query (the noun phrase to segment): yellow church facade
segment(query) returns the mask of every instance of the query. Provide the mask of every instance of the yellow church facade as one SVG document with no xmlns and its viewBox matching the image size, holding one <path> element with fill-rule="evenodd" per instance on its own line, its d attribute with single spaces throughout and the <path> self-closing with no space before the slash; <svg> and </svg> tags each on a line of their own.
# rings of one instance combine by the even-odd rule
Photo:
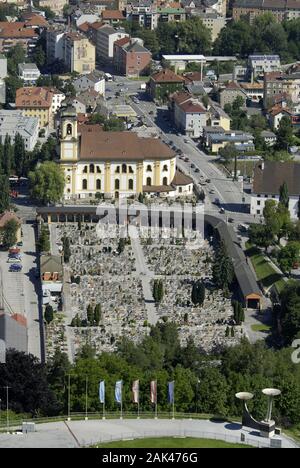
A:
<svg viewBox="0 0 300 468">
<path fill-rule="evenodd" d="M 153 193 L 174 194 L 177 188 L 172 185 L 176 171 L 176 154 L 159 139 L 138 137 L 135 132 L 104 132 L 99 125 L 77 125 L 76 111 L 71 107 L 67 107 L 61 114 L 60 143 L 60 164 L 65 174 L 65 187 L 64 196 L 67 200 L 71 198 L 86 199 L 94 197 L 97 193 L 116 198 L 133 196 L 142 193 Z"/>
</svg>

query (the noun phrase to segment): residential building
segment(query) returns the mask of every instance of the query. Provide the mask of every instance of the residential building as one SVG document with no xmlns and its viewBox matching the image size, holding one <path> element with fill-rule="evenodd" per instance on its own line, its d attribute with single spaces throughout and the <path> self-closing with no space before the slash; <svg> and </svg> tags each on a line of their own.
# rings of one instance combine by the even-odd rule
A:
<svg viewBox="0 0 300 468">
<path fill-rule="evenodd" d="M 7 77 L 7 59 L 4 54 L 0 54 L 0 78 L 1 80 Z"/>
<path fill-rule="evenodd" d="M 300 73 L 290 74 L 286 74 L 282 72 L 274 72 L 270 73 L 266 73 L 264 77 L 264 104 L 265 108 L 270 107 L 274 102 L 274 97 L 277 97 L 279 95 L 284 94 L 287 99 L 291 101 L 291 103 L 296 104 L 300 102 Z"/>
<path fill-rule="evenodd" d="M 199 101 L 186 92 L 180 91 L 170 95 L 170 102 L 169 107 L 173 121 L 177 129 L 184 134 L 189 136 L 192 138 L 200 138 L 203 133 L 203 129 L 207 124 L 207 111 Z"/>
<path fill-rule="evenodd" d="M 6 135 L 10 136 L 12 142 L 14 140 L 17 133 L 22 137 L 27 151 L 33 151 L 38 140 L 39 126 L 39 121 L 37 117 L 30 117 L 24 116 L 20 110 L 8 110 L 0 109 L 0 139 L 3 144 Z"/>
<path fill-rule="evenodd" d="M 158 20 L 158 22 L 182 22 L 186 20 L 186 13 L 185 9 L 180 7 L 179 3 L 178 6 L 174 8 L 172 6 L 160 7 L 157 8 Z"/>
<path fill-rule="evenodd" d="M 113 61 L 114 48 L 114 44 L 116 41 L 125 37 L 129 37 L 129 34 L 126 33 L 124 29 L 120 28 L 121 29 L 116 29 L 109 25 L 101 27 L 102 28 L 98 29 L 97 34 L 96 51 L 97 61 L 104 63 L 108 63 Z"/>
<path fill-rule="evenodd" d="M 274 146 L 277 140 L 276 134 L 273 132 L 269 130 L 263 130 L 260 135 L 264 140 L 265 144 L 268 146 Z"/>
<path fill-rule="evenodd" d="M 46 55 L 48 64 L 52 64 L 55 60 L 59 60 L 64 61 L 64 44 L 65 28 L 60 25 L 60 26 L 47 29 L 46 34 Z"/>
<path fill-rule="evenodd" d="M 5 83 L 4 79 L 0 79 L 0 104 L 5 104 L 6 102 L 6 81 Z"/>
<path fill-rule="evenodd" d="M 114 55 L 113 60 L 114 66 L 117 72 L 123 75 L 127 76 L 136 77 L 144 73 L 148 69 L 151 62 L 152 55 L 150 51 L 141 45 L 138 40 L 127 38 L 127 37 L 114 42 Z"/>
<path fill-rule="evenodd" d="M 54 87 L 43 87 L 52 93 L 52 112 L 53 116 L 57 113 L 60 108 L 61 108 L 62 104 L 66 98 L 65 94 L 61 91 Z"/>
<path fill-rule="evenodd" d="M 118 10 L 103 10 L 101 14 L 101 19 L 103 23 L 109 24 L 113 26 L 117 25 L 121 22 L 125 21 L 126 18 L 122 12 Z"/>
<path fill-rule="evenodd" d="M 99 125 L 81 125 L 79 130 L 77 126 L 77 118 L 75 109 L 68 107 L 61 113 L 60 158 L 60 164 L 66 176 L 65 198 L 87 198 L 92 197 L 98 192 L 116 198 L 135 195 L 149 190 L 156 191 L 170 186 L 175 175 L 176 169 L 176 154 L 159 139 L 151 138 L 139 138 L 135 132 L 104 132 Z"/>
<path fill-rule="evenodd" d="M 64 51 L 64 62 L 70 72 L 76 72 L 80 74 L 88 74 L 95 70 L 95 46 L 84 36 L 78 33 L 70 33 L 65 33 L 63 47 Z"/>
<path fill-rule="evenodd" d="M 38 117 L 40 129 L 48 126 L 53 127 L 53 115 L 52 111 L 53 99 L 53 93 L 46 88 L 40 87 L 25 87 L 17 89 L 16 94 L 16 108 L 22 111 L 23 115 L 30 117 Z"/>
<path fill-rule="evenodd" d="M 40 260 L 40 268 L 41 280 L 43 296 L 43 304 L 49 303 L 50 297 L 61 296 L 63 288 L 63 264 L 61 255 L 41 255 Z"/>
<path fill-rule="evenodd" d="M 255 148 L 254 141 L 254 137 L 250 134 L 246 133 L 242 131 L 233 130 L 227 131 L 220 127 L 204 127 L 203 132 L 203 139 L 204 145 L 208 150 L 210 152 L 214 154 L 218 154 L 220 149 L 223 148 L 229 144 L 235 145 L 236 149 L 241 152 L 253 151 Z"/>
<path fill-rule="evenodd" d="M 298 0 L 235 0 L 233 7 L 233 19 L 238 20 L 242 17 L 248 17 L 249 21 L 252 23 L 255 18 L 262 15 L 266 13 L 271 13 L 275 18 L 277 22 L 281 22 L 287 19 L 295 19 L 300 17 L 300 4 Z"/>
<path fill-rule="evenodd" d="M 19 77 L 23 80 L 25 85 L 29 84 L 35 84 L 41 74 L 39 69 L 38 68 L 35 63 L 22 63 L 18 64 L 18 71 Z"/>
<path fill-rule="evenodd" d="M 160 103 L 167 102 L 169 95 L 175 92 L 183 89 L 184 85 L 184 78 L 178 75 L 169 69 L 164 69 L 156 73 L 151 76 L 148 85 L 148 92 L 153 100 Z"/>
<path fill-rule="evenodd" d="M 69 4 L 69 0 L 39 0 L 39 7 L 42 8 L 48 7 L 58 16 L 62 16 L 63 14 L 63 12 L 64 6 Z"/>
<path fill-rule="evenodd" d="M 208 112 L 208 118 L 207 125 L 213 127 L 220 127 L 224 129 L 225 131 L 229 131 L 230 129 L 231 120 L 228 114 L 221 108 L 219 104 L 211 100 L 210 99 L 207 110 Z"/>
<path fill-rule="evenodd" d="M 7 53 L 10 49 L 18 44 L 22 46 L 26 51 L 29 56 L 34 50 L 39 37 L 39 33 L 34 29 L 30 27 L 27 27 L 25 22 L 0 22 L 0 53 Z"/>
<path fill-rule="evenodd" d="M 226 104 L 232 104 L 235 100 L 237 97 L 241 97 L 243 99 L 244 105 L 246 105 L 247 95 L 243 88 L 241 88 L 241 87 L 238 83 L 231 81 L 219 92 L 220 100 L 220 104 L 223 109 Z"/>
<path fill-rule="evenodd" d="M 181 2 L 182 6 L 186 9 L 187 12 L 192 11 L 190 12 L 198 11 L 196 10 L 212 13 L 216 13 L 220 16 L 226 17 L 227 4 L 227 0 L 182 0 Z"/>
<path fill-rule="evenodd" d="M 196 16 L 200 18 L 205 26 L 210 30 L 212 42 L 216 42 L 215 41 L 218 37 L 221 31 L 226 25 L 226 17 L 222 16 L 220 16 L 216 13 L 211 13 L 201 12 L 193 15 Z"/>
<path fill-rule="evenodd" d="M 35 30 L 40 34 L 46 29 L 50 26 L 48 22 L 43 15 L 39 14 L 39 13 L 27 10 L 27 11 L 22 12 L 21 16 L 21 20 L 25 22 L 26 29 L 27 28 L 31 28 Z"/>
<path fill-rule="evenodd" d="M 259 103 L 263 101 L 264 93 L 264 84 L 261 82 L 253 82 L 249 83 L 247 82 L 245 83 L 240 83 L 241 88 L 243 89 L 246 94 L 247 98 L 247 99 L 253 103 Z"/>
<path fill-rule="evenodd" d="M 126 9 L 126 18 L 131 21 L 136 23 L 142 28 L 153 30 L 157 28 L 158 24 L 158 20 L 159 16 L 157 12 L 157 5 L 151 2 L 151 0 L 143 0 L 136 2 L 127 2 Z"/>
<path fill-rule="evenodd" d="M 103 73 L 95 69 L 92 73 L 78 77 L 73 83 L 74 86 L 77 93 L 91 89 L 103 96 L 105 95 L 105 78 Z"/>
<path fill-rule="evenodd" d="M 102 102 L 103 98 L 99 93 L 92 89 L 88 89 L 78 94 L 75 98 L 71 98 L 71 102 L 73 107 L 75 108 L 77 113 L 87 113 L 94 112 L 99 104 Z"/>
<path fill-rule="evenodd" d="M 268 110 L 266 115 L 269 122 L 270 127 L 274 129 L 274 130 L 278 130 L 281 120 L 284 117 L 288 117 L 291 121 L 292 125 L 297 128 L 300 124 L 300 115 L 298 112 L 294 112 L 289 108 L 285 105 L 279 104 L 277 104 Z"/>
<path fill-rule="evenodd" d="M 263 78 L 265 73 L 275 72 L 281 70 L 281 63 L 279 55 L 266 55 L 256 54 L 248 56 L 248 66 L 247 64 L 248 77 L 251 82 L 257 78 Z"/>
<path fill-rule="evenodd" d="M 251 206 L 250 211 L 252 215 L 262 215 L 266 202 L 271 199 L 279 202 L 280 192 L 280 187 L 285 183 L 287 184 L 289 196 L 289 211 L 292 219 L 298 219 L 300 190 L 300 166 L 298 163 L 288 162 L 263 161 L 256 164 L 254 171 L 253 184 L 251 196 Z"/>
</svg>

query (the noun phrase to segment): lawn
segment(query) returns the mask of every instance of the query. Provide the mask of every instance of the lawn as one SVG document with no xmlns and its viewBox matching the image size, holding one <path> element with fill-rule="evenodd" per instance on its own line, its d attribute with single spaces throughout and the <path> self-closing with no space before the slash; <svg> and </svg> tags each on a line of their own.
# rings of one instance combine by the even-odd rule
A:
<svg viewBox="0 0 300 468">
<path fill-rule="evenodd" d="M 273 284 L 276 288 L 278 293 L 280 293 L 284 287 L 286 283 L 283 278 L 282 275 L 275 271 L 271 264 L 258 248 L 255 247 L 248 243 L 246 243 L 247 249 L 245 253 L 247 257 L 251 260 L 253 267 L 256 273 L 257 279 L 262 284 L 265 289 L 269 289 Z"/>
<path fill-rule="evenodd" d="M 271 326 L 263 324 L 255 324 L 251 325 L 251 327 L 252 331 L 263 332 L 269 332 L 271 330 Z"/>
<path fill-rule="evenodd" d="M 231 444 L 223 441 L 217 440 L 208 439 L 192 438 L 155 438 L 139 439 L 123 441 L 117 441 L 109 443 L 96 445 L 95 448 L 252 448 L 246 445 L 240 444 Z"/>
</svg>

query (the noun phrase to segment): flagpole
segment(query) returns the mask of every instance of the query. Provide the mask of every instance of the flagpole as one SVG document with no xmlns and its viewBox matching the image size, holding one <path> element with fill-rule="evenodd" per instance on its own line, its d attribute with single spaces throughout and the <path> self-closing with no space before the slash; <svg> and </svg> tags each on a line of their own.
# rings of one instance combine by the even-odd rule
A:
<svg viewBox="0 0 300 468">
<path fill-rule="evenodd" d="M 88 412 L 88 377 L 86 377 L 86 398 L 85 413 L 85 419 L 87 422 L 88 418 L 87 414 Z"/>
<path fill-rule="evenodd" d="M 155 397 L 155 417 L 156 421 L 158 419 L 157 412 L 157 379 L 155 382 L 155 390 L 156 388 Z"/>
<path fill-rule="evenodd" d="M 70 421 L 71 420 L 70 411 L 70 377 L 71 377 L 69 373 L 68 376 L 68 419 L 66 420 Z"/>
<path fill-rule="evenodd" d="M 172 418 L 174 421 L 175 417 L 175 383 L 174 381 L 173 388 L 173 416 Z"/>
<path fill-rule="evenodd" d="M 121 414 L 120 418 L 122 421 L 123 417 L 123 381 L 121 381 Z"/>
</svg>

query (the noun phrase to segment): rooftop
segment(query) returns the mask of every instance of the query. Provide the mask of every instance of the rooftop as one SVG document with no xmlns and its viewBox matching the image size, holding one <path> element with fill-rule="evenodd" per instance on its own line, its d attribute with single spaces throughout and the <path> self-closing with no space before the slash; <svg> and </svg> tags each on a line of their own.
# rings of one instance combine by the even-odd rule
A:
<svg viewBox="0 0 300 468">
<path fill-rule="evenodd" d="M 48 108 L 52 105 L 52 101 L 53 95 L 47 88 L 39 87 L 24 87 L 17 89 L 16 95 L 16 108 L 26 108 L 28 107 L 33 108 Z"/>
<path fill-rule="evenodd" d="M 254 170 L 253 189 L 253 193 L 258 194 L 270 194 L 279 195 L 280 189 L 284 182 L 287 183 L 289 195 L 300 196 L 300 164 L 293 162 L 282 162 L 266 161 L 257 163 Z"/>
<path fill-rule="evenodd" d="M 164 69 L 156 73 L 151 76 L 151 79 L 157 83 L 172 83 L 170 82 L 179 83 L 184 83 L 184 79 L 169 69 Z"/>
</svg>

